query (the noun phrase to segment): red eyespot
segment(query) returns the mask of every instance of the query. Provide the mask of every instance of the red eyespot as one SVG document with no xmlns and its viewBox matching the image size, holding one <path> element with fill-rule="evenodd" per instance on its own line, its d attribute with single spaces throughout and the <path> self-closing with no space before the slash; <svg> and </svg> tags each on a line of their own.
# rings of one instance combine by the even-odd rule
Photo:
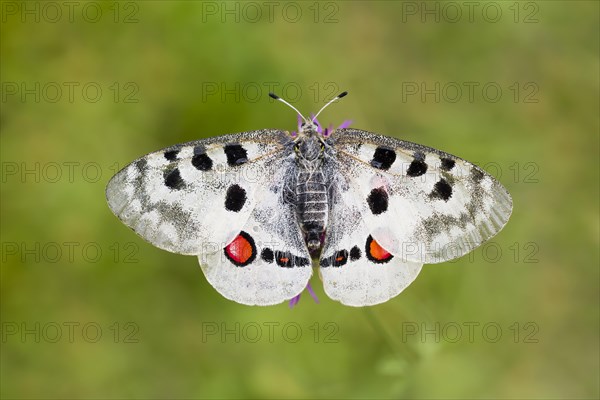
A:
<svg viewBox="0 0 600 400">
<path fill-rule="evenodd" d="M 369 236 L 366 243 L 366 254 L 368 259 L 376 263 L 385 263 L 390 261 L 394 256 L 386 250 L 376 241 L 370 236 Z"/>
<path fill-rule="evenodd" d="M 253 238 L 243 230 L 233 241 L 224 248 L 224 252 L 226 256 L 234 265 L 242 267 L 251 263 L 256 258 L 256 249 Z"/>
</svg>

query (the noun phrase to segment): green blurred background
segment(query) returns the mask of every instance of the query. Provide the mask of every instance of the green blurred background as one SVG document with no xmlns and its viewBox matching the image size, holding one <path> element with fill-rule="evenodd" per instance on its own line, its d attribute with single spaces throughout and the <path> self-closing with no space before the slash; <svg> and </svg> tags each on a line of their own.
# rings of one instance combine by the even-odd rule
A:
<svg viewBox="0 0 600 400">
<path fill-rule="evenodd" d="M 1 398 L 303 398 L 307 397 L 398 398 L 599 398 L 599 3 L 594 1 L 511 2 L 249 2 L 3 2 L 1 44 L 2 106 L 0 117 L 2 147 Z M 419 278 L 400 296 L 380 306 L 361 309 L 345 307 L 326 298 L 317 277 L 312 280 L 321 304 L 304 295 L 299 306 L 247 307 L 223 299 L 206 281 L 195 258 L 166 253 L 142 241 L 109 212 L 103 191 L 114 170 L 147 153 L 173 144 L 221 134 L 263 128 L 295 128 L 295 114 L 266 96 L 271 89 L 307 113 L 317 110 L 328 99 L 344 89 L 351 95 L 327 110 L 320 120 L 337 124 L 352 118 L 353 126 L 436 147 L 478 163 L 502 181 L 514 198 L 514 212 L 506 228 L 489 244 L 454 262 L 425 266 Z"/>
</svg>

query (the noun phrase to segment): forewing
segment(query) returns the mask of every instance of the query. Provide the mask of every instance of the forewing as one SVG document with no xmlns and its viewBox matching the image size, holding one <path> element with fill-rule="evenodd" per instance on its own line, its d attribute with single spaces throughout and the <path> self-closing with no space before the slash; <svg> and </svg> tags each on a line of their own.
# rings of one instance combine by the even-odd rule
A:
<svg viewBox="0 0 600 400">
<path fill-rule="evenodd" d="M 145 240 L 162 249 L 176 253 L 191 255 L 205 254 L 212 242 L 228 243 L 235 238 L 246 223 L 257 204 L 256 192 L 260 189 L 269 165 L 293 152 L 289 147 L 289 138 L 283 131 L 271 130 L 261 130 L 217 137 L 176 145 L 147 155 L 133 162 L 115 175 L 108 184 L 106 191 L 107 202 L 113 213 Z"/>
<path fill-rule="evenodd" d="M 292 154 L 285 159 L 272 161 L 265 165 L 266 177 L 261 186 L 256 192 L 256 205 L 236 238 L 231 243 L 213 243 L 214 249 L 199 257 L 199 261 L 207 279 L 215 289 L 228 299 L 247 305 L 268 305 L 280 303 L 297 295 L 305 288 L 312 273 L 311 259 L 296 218 L 292 192 L 295 188 L 296 164 Z"/>
<path fill-rule="evenodd" d="M 384 248 L 395 256 L 407 261 L 422 263 L 435 263 L 457 258 L 469 252 L 499 232 L 508 220 L 512 209 L 512 201 L 508 192 L 498 181 L 478 167 L 462 159 L 435 149 L 355 129 L 342 129 L 334 132 L 328 140 L 330 157 L 337 163 L 337 168 L 345 183 L 346 196 L 356 197 L 364 206 L 364 223 L 376 241 Z"/>
</svg>

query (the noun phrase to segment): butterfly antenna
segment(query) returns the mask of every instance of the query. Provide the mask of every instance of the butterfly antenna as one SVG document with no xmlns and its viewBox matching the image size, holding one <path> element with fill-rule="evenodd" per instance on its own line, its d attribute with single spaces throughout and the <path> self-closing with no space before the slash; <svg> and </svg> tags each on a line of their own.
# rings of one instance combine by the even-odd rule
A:
<svg viewBox="0 0 600 400">
<path fill-rule="evenodd" d="M 310 124 L 308 120 L 292 105 L 290 103 L 271 92 L 270 94 L 269 92 L 269 96 L 274 99 L 280 101 L 290 107 L 295 111 L 296 111 L 298 115 L 302 118 L 307 125 L 309 125 Z"/>
<path fill-rule="evenodd" d="M 312 119 L 314 121 L 315 121 L 319 114 L 327 107 L 335 101 L 344 97 L 349 93 L 346 91 L 343 92 L 334 98 L 324 105 Z"/>
</svg>

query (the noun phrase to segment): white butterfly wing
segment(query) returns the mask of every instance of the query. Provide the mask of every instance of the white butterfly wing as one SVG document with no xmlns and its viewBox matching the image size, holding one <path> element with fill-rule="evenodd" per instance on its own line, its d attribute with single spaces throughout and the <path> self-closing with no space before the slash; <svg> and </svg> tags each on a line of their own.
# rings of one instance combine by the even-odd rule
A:
<svg viewBox="0 0 600 400">
<path fill-rule="evenodd" d="M 266 164 L 274 157 L 280 156 L 286 136 L 283 131 L 263 130 L 223 136 L 176 145 L 147 155 L 133 162 L 115 175 L 108 184 L 106 191 L 107 202 L 113 213 L 145 240 L 162 249 L 176 253 L 194 255 L 205 253 L 204 247 L 215 242 L 228 243 L 237 235 L 248 219 L 256 203 L 255 192 L 262 186 L 260 181 L 266 174 Z"/>
<path fill-rule="evenodd" d="M 143 238 L 158 247 L 172 252 L 197 256 L 207 279 L 224 297 L 247 305 L 267 305 L 279 303 L 295 296 L 304 289 L 312 273 L 310 257 L 296 220 L 292 203 L 286 202 L 286 186 L 295 174 L 294 152 L 289 136 L 282 131 L 264 130 L 224 136 L 177 145 L 145 156 L 132 163 L 114 176 L 107 186 L 106 195 L 111 210 L 126 224 Z"/>
<path fill-rule="evenodd" d="M 365 225 L 377 243 L 396 257 L 416 263 L 435 263 L 457 258 L 469 252 L 499 232 L 508 220 L 512 209 L 512 200 L 506 189 L 497 181 L 478 167 L 462 159 L 435 149 L 355 129 L 341 129 L 333 133 L 327 142 L 332 146 L 331 155 L 337 162 L 339 172 L 347 183 L 345 196 L 355 197 L 363 204 Z"/>
<path fill-rule="evenodd" d="M 256 193 L 257 202 L 241 232 L 228 246 L 216 245 L 215 251 L 205 256 L 199 256 L 200 263 L 207 279 L 216 290 L 228 299 L 247 305 L 270 305 L 280 303 L 297 295 L 305 288 L 312 274 L 312 261 L 296 218 L 294 202 L 287 201 L 289 191 L 294 189 L 293 182 L 296 175 L 296 164 L 293 155 L 283 160 L 277 160 L 267 166 L 268 178 Z"/>
<path fill-rule="evenodd" d="M 325 292 L 331 298 L 349 306 L 366 306 L 382 303 L 399 294 L 416 278 L 421 269 L 422 263 L 405 261 L 384 251 L 373 238 L 372 231 L 365 223 L 368 208 L 362 199 L 353 191 L 355 182 L 346 181 L 343 175 L 336 175 L 330 189 L 329 223 L 320 262 L 320 273 Z"/>
</svg>

